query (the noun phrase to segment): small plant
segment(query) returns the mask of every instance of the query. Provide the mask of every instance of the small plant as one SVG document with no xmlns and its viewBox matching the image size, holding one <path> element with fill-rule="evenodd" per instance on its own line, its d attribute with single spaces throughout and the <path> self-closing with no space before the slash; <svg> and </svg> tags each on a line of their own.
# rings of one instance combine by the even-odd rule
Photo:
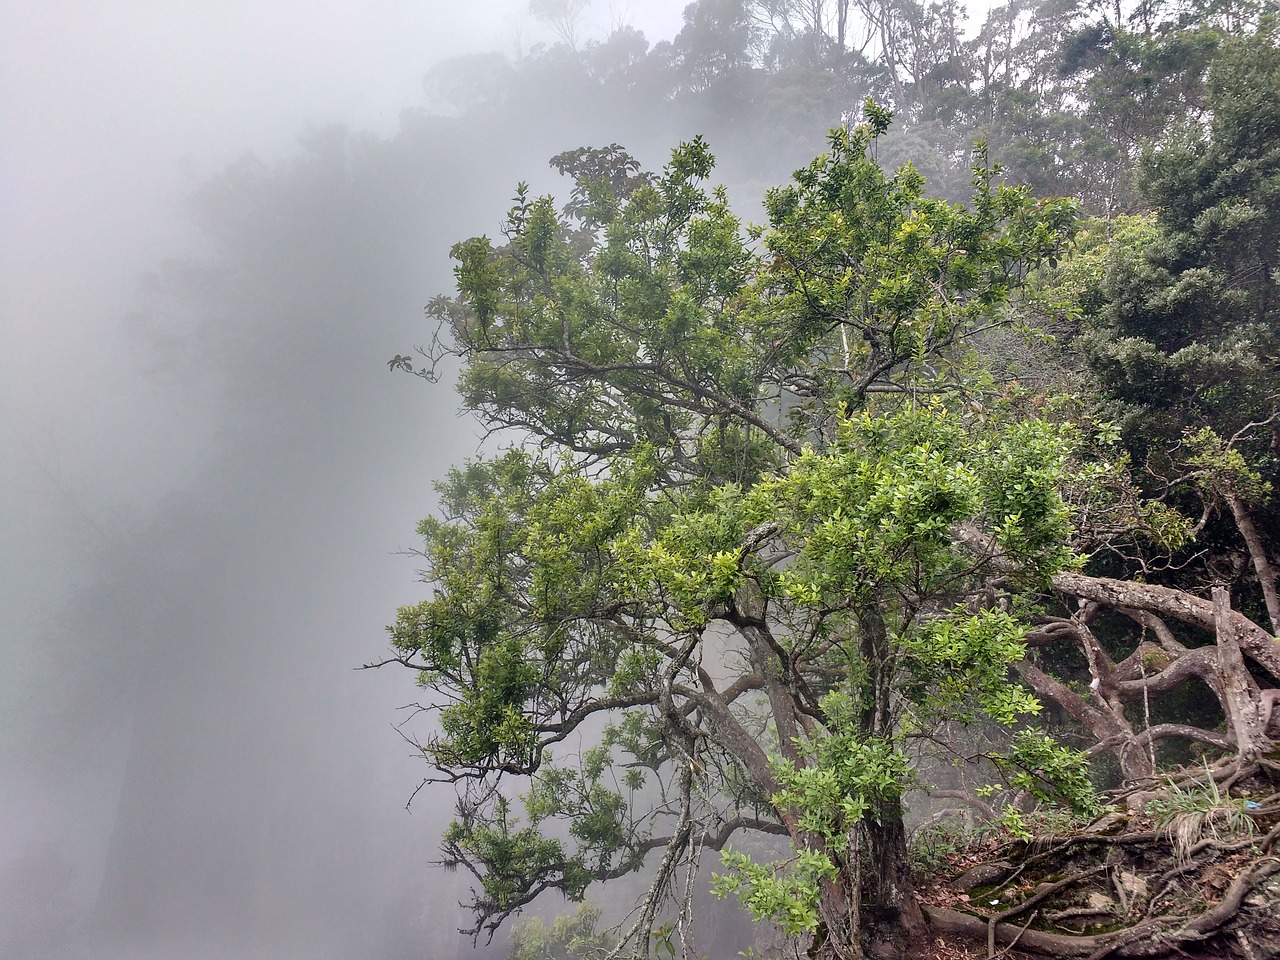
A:
<svg viewBox="0 0 1280 960">
<path fill-rule="evenodd" d="M 966 851 L 970 845 L 972 834 L 964 824 L 955 819 L 947 819 L 926 824 L 919 828 L 910 840 L 909 853 L 913 874 L 919 877 L 930 877 L 951 858 Z"/>
<path fill-rule="evenodd" d="M 1037 837 L 1060 837 L 1068 835 L 1081 828 L 1102 812 L 1101 807 L 1093 811 L 1075 811 L 1067 808 L 1044 806 L 1024 815 L 1024 821 L 1028 829 Z"/>
<path fill-rule="evenodd" d="M 1189 863 L 1192 849 L 1205 838 L 1219 843 L 1230 837 L 1254 836 L 1255 824 L 1246 811 L 1247 801 L 1223 795 L 1206 764 L 1205 782 L 1183 787 L 1172 781 L 1162 795 L 1148 802 L 1146 811 L 1155 823 L 1156 829 L 1171 841 L 1178 864 L 1184 866 Z"/>
<path fill-rule="evenodd" d="M 670 923 L 664 923 L 653 930 L 653 934 L 655 955 L 660 958 L 665 957 L 669 960 L 675 960 L 677 953 L 675 939 L 676 931 L 674 926 Z"/>
</svg>

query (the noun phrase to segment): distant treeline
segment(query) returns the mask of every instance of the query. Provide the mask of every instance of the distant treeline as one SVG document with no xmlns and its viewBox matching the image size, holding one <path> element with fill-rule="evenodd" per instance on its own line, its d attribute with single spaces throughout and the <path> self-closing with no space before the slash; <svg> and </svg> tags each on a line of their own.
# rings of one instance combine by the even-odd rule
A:
<svg viewBox="0 0 1280 960">
<path fill-rule="evenodd" d="M 426 78 L 436 107 L 463 114 L 547 115 L 549 105 L 592 112 L 606 107 L 636 117 L 677 114 L 689 118 L 720 152 L 745 150 L 770 174 L 778 152 L 804 158 L 795 141 L 817 150 L 824 130 L 857 113 L 866 96 L 893 110 L 902 145 L 891 149 L 917 164 L 939 192 L 961 195 L 967 187 L 972 142 L 986 140 L 992 157 L 1037 194 L 1078 197 L 1089 214 L 1116 214 L 1143 208 L 1131 174 L 1144 145 L 1206 117 L 1208 71 L 1224 39 L 1251 33 L 1276 6 L 1273 2 L 1106 2 L 1102 0 L 1017 0 L 992 8 L 975 31 L 962 3 L 886 0 L 698 0 L 684 10 L 684 26 L 674 39 L 653 43 L 631 26 L 618 27 L 604 39 L 578 40 L 573 20 L 576 3 L 540 4 L 565 39 L 514 58 L 498 53 L 468 55 L 440 63 Z"/>
</svg>

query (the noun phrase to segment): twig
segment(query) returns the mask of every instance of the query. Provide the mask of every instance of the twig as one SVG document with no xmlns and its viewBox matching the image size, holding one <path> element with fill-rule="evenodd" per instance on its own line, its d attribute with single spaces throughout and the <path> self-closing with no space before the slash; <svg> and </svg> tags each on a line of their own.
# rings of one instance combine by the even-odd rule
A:
<svg viewBox="0 0 1280 960">
<path fill-rule="evenodd" d="M 994 929 L 989 932 L 988 952 L 989 954 L 988 960 L 997 960 L 997 958 L 1006 956 L 1010 953 L 1034 921 L 1039 913 L 1039 910 L 1032 912 L 1026 923 L 1019 928 L 1018 931 L 1009 944 L 1004 947 L 998 954 L 994 952 Z"/>
</svg>

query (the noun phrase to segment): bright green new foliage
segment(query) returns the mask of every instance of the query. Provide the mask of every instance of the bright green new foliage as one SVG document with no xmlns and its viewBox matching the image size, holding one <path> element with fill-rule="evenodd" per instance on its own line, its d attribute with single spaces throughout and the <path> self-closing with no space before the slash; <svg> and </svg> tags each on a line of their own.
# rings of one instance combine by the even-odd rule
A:
<svg viewBox="0 0 1280 960">
<path fill-rule="evenodd" d="M 421 524 L 429 598 L 401 610 L 391 630 L 395 661 L 415 670 L 439 721 L 421 748 L 442 779 L 459 785 L 458 816 L 446 839 L 447 861 L 473 871 L 478 934 L 551 889 L 579 900 L 588 885 L 651 865 L 658 871 L 629 937 L 643 954 L 659 936 L 663 898 L 709 846 L 720 851 L 750 832 L 785 837 L 792 860 L 768 865 L 731 853 L 718 888 L 789 931 L 852 944 L 859 938 L 856 904 L 894 909 L 909 892 L 901 804 L 916 780 L 912 759 L 943 724 L 982 718 L 1011 726 L 1038 707 L 1008 676 L 1024 649 L 1026 596 L 1070 563 L 1070 521 L 1058 491 L 1072 437 L 1049 426 L 976 415 L 956 386 L 974 359 L 969 346 L 1033 265 L 1052 255 L 1073 229 L 1069 203 L 1038 203 L 979 167 L 968 208 L 930 199 L 914 170 L 882 171 L 871 152 L 887 117 L 871 108 L 868 126 L 832 133 L 831 150 L 766 198 L 767 226 L 744 228 L 721 191 L 702 188 L 713 164 L 705 143 L 684 144 L 660 174 L 640 174 L 620 150 L 569 152 L 558 162 L 583 166 L 571 214 L 520 189 L 501 245 L 482 237 L 455 246 L 459 295 L 432 302 L 443 329 L 436 356 L 459 356 L 463 399 L 491 430 L 515 429 L 528 445 L 456 470 L 439 486 L 440 514 Z M 863 853 L 887 866 L 874 876 L 861 871 Z"/>
</svg>

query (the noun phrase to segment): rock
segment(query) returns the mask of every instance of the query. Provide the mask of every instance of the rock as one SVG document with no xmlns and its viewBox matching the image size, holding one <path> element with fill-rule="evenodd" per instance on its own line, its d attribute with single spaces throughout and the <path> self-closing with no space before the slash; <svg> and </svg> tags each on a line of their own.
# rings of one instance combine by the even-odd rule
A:
<svg viewBox="0 0 1280 960">
<path fill-rule="evenodd" d="M 1004 877 L 1010 868 L 1010 864 L 1003 861 L 996 861 L 989 863 L 981 863 L 963 872 L 954 882 L 954 886 L 966 892 L 978 887 L 994 884 Z"/>
<path fill-rule="evenodd" d="M 1098 891 L 1090 891 L 1086 898 L 1086 904 L 1090 909 L 1101 910 L 1110 910 L 1116 906 L 1115 901 L 1110 897 Z"/>
<path fill-rule="evenodd" d="M 1146 880 L 1137 874 L 1127 871 L 1121 871 L 1118 876 L 1119 883 L 1122 889 L 1128 894 L 1131 899 L 1140 899 L 1146 897 L 1148 890 L 1148 884 Z"/>
<path fill-rule="evenodd" d="M 1125 812 L 1114 811 L 1107 814 L 1100 819 L 1089 825 L 1086 832 L 1092 835 L 1114 835 L 1122 832 L 1128 824 L 1130 817 L 1129 813 Z"/>
</svg>

